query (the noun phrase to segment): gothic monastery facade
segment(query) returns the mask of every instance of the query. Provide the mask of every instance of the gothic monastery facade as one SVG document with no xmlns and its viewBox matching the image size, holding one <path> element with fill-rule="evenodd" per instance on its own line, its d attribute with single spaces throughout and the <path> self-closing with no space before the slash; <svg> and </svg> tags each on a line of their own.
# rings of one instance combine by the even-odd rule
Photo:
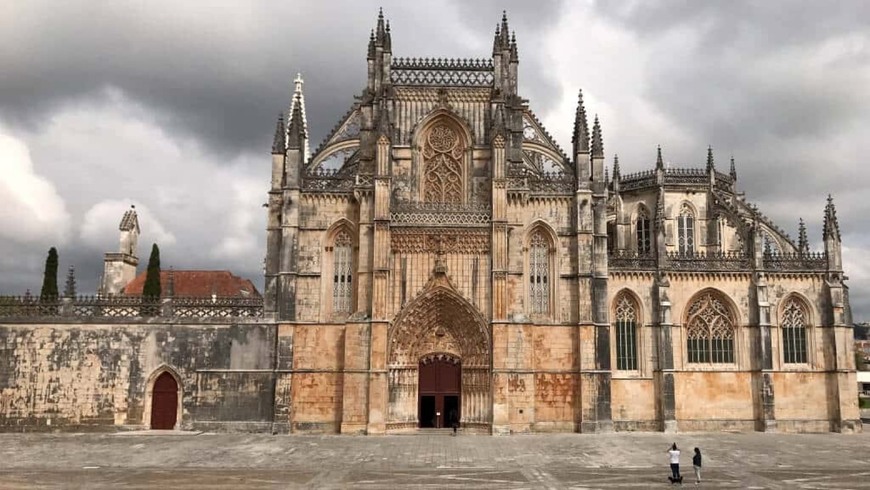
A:
<svg viewBox="0 0 870 490">
<path fill-rule="evenodd" d="M 839 225 L 831 198 L 824 207 L 824 251 L 811 252 L 802 222 L 795 241 L 740 194 L 735 164 L 720 169 L 710 148 L 697 168 L 665 167 L 660 150 L 649 171 L 624 176 L 615 157 L 606 165 L 602 124 L 588 118 L 581 95 L 577 105 L 570 153 L 557 146 L 518 89 L 518 48 L 505 17 L 495 33 L 491 58 L 472 60 L 394 58 L 389 24 L 380 16 L 369 42 L 361 94 L 321 144 L 311 152 L 300 78 L 286 118 L 278 121 L 273 144 L 262 315 L 205 318 L 99 321 L 70 345 L 94 347 L 92 358 L 67 354 L 63 372 L 111 392 L 102 405 L 65 419 L 71 425 L 96 418 L 115 426 L 154 426 L 154 412 L 180 428 L 367 434 L 397 433 L 458 423 L 466 430 L 484 433 L 731 430 L 756 431 L 860 431 L 848 296 L 843 276 Z M 60 344 L 64 329 L 87 329 L 68 319 L 46 327 L 0 319 L 0 334 L 20 341 L 5 348 L 14 357 L 54 372 L 40 337 Z M 1 383 L 0 424 L 43 425 L 46 411 L 28 408 L 24 376 L 17 371 Z M 64 397 L 82 397 L 62 388 L 57 413 L 64 414 Z"/>
</svg>

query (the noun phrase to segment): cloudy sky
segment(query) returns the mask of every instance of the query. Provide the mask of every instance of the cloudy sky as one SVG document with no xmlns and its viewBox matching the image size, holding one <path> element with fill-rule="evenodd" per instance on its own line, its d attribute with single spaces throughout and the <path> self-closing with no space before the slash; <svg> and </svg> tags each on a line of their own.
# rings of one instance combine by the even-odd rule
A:
<svg viewBox="0 0 870 490">
<path fill-rule="evenodd" d="M 302 72 L 313 148 L 346 110 L 364 85 L 367 40 L 381 4 L 391 23 L 395 56 L 489 57 L 494 27 L 506 9 L 520 49 L 520 90 L 563 147 L 569 148 L 577 88 L 583 88 L 588 112 L 600 115 L 608 161 L 618 152 L 624 173 L 651 168 L 657 143 L 672 166 L 703 166 L 709 144 L 723 168 L 732 154 L 736 157 L 741 189 L 771 218 L 796 237 L 798 216 L 807 221 L 813 247 L 821 248 L 821 226 L 826 194 L 834 194 L 843 235 L 845 267 L 851 283 L 856 320 L 870 321 L 870 199 L 865 199 L 870 173 L 865 168 L 870 141 L 870 1 L 754 1 L 548 1 L 312 2 L 299 0 L 264 2 L 101 1 L 0 0 L 0 295 L 39 290 L 47 248 L 59 248 L 62 275 L 74 263 L 81 292 L 95 292 L 104 252 L 118 249 L 117 225 L 124 210 L 135 203 L 143 230 L 139 255 L 145 263 L 151 242 L 160 244 L 163 267 L 229 269 L 262 284 L 266 191 L 269 184 L 270 148 L 276 115 L 287 108 L 294 75 Z"/>
</svg>

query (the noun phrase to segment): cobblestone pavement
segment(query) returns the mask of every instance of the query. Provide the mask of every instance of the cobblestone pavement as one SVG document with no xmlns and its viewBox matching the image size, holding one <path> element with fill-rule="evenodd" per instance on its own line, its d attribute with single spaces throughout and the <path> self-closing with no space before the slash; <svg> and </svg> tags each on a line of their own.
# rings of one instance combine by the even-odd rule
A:
<svg viewBox="0 0 870 490">
<path fill-rule="evenodd" d="M 394 436 L 287 436 L 140 432 L 111 434 L 0 434 L 0 489 L 69 488 L 105 489 L 110 488 L 236 489 L 311 488 L 399 489 L 452 488 L 500 489 L 547 488 L 668 488 L 667 447 L 674 441 L 683 449 L 682 466 L 687 487 L 692 487 L 691 448 L 701 446 L 705 459 L 702 488 L 870 489 L 870 433 L 852 435 L 830 434 L 688 433 L 671 434 L 647 433 L 521 435 L 502 437 L 441 433 Z"/>
</svg>

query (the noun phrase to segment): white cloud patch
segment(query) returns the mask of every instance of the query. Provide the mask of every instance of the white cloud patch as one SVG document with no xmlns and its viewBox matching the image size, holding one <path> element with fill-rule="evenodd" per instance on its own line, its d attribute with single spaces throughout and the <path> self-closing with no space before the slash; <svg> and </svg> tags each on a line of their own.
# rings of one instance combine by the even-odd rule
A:
<svg viewBox="0 0 870 490">
<path fill-rule="evenodd" d="M 52 182 L 35 171 L 27 145 L 23 141 L 4 133 L 0 127 L 0 166 L 2 173 L 0 180 L 0 236 L 3 242 L 26 243 L 41 242 L 59 244 L 65 243 L 69 228 L 69 217 L 63 200 Z"/>
</svg>

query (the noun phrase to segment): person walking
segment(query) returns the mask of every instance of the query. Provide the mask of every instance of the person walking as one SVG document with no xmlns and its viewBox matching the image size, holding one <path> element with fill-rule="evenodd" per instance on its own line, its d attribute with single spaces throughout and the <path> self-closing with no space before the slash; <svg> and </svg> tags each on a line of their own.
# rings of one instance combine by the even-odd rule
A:
<svg viewBox="0 0 870 490">
<path fill-rule="evenodd" d="M 699 448 L 695 446 L 694 450 L 693 461 L 692 459 L 693 464 L 693 468 L 695 475 L 696 481 L 696 485 L 700 483 L 701 481 L 702 456 Z"/>
<path fill-rule="evenodd" d="M 455 436 L 460 425 L 458 412 L 454 409 L 450 412 L 450 420 L 453 431 L 452 435 Z"/>
<path fill-rule="evenodd" d="M 675 442 L 673 443 L 671 448 L 668 450 L 670 466 L 673 475 L 669 479 L 673 485 L 674 483 L 678 483 L 682 484 L 682 478 L 680 474 L 679 464 L 680 452 Z"/>
</svg>

